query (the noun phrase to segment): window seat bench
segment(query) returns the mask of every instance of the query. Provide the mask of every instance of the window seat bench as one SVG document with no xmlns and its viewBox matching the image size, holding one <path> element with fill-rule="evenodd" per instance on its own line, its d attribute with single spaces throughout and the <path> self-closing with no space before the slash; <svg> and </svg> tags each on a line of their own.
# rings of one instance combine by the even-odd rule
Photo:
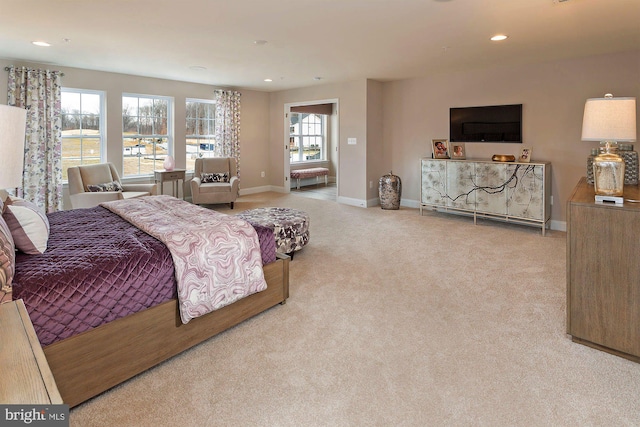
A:
<svg viewBox="0 0 640 427">
<path fill-rule="evenodd" d="M 295 179 L 297 180 L 297 189 L 300 189 L 300 179 L 311 178 L 316 177 L 316 183 L 318 183 L 318 178 L 324 175 L 325 186 L 328 182 L 329 169 L 322 167 L 315 167 L 313 168 L 299 169 L 290 171 L 290 176 L 292 180 Z"/>
</svg>

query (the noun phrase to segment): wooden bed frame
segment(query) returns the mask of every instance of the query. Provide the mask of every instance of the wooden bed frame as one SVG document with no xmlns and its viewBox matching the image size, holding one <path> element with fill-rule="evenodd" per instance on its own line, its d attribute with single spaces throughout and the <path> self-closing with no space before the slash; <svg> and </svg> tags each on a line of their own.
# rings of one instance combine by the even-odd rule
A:
<svg viewBox="0 0 640 427">
<path fill-rule="evenodd" d="M 172 300 L 52 344 L 43 349 L 64 403 L 73 407 L 217 334 L 230 328 L 278 304 L 284 304 L 289 295 L 289 256 L 278 254 L 278 260 L 263 267 L 268 288 L 264 291 L 251 295 L 223 308 L 192 320 L 187 324 L 182 324 L 178 310 L 177 300 Z"/>
</svg>

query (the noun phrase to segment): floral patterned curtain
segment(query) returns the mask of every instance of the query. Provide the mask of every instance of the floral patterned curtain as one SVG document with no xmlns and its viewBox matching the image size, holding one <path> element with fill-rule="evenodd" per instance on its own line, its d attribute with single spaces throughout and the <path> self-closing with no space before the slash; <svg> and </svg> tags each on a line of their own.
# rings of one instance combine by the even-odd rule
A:
<svg viewBox="0 0 640 427">
<path fill-rule="evenodd" d="M 239 143 L 240 123 L 240 103 L 241 93 L 237 91 L 214 90 L 214 99 L 216 102 L 215 133 L 216 147 L 214 152 L 216 157 L 230 157 L 236 159 L 237 175 L 240 179 L 240 147 Z"/>
<path fill-rule="evenodd" d="M 17 194 L 41 207 L 47 212 L 63 210 L 62 182 L 61 135 L 61 73 L 57 71 L 10 67 L 8 81 L 8 105 L 16 106 L 27 109 L 27 118 L 23 180 L 23 185 Z"/>
</svg>

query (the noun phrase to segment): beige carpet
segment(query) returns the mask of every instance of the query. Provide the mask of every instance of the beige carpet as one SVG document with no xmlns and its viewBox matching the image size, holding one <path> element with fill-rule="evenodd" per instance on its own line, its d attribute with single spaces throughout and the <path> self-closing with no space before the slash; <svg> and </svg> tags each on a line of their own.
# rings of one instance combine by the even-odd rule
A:
<svg viewBox="0 0 640 427">
<path fill-rule="evenodd" d="M 572 342 L 565 333 L 565 233 L 552 231 L 544 238 L 536 228 L 484 221 L 474 225 L 472 219 L 428 212 L 421 217 L 416 209 L 385 210 L 353 207 L 299 196 L 266 193 L 240 197 L 232 213 L 258 206 L 289 206 L 310 212 L 311 242 L 291 261 L 291 296 L 286 305 L 276 307 L 192 349 L 74 409 L 71 413 L 71 426 L 609 426 L 640 425 L 640 365 Z"/>
</svg>

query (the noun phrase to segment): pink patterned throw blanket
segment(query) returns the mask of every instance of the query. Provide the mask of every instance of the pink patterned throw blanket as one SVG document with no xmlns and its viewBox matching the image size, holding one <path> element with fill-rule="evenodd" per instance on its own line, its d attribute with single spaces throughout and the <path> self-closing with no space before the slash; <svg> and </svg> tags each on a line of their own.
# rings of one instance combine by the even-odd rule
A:
<svg viewBox="0 0 640 427">
<path fill-rule="evenodd" d="M 262 268 L 260 245 L 256 231 L 249 223 L 237 217 L 220 213 L 188 203 L 168 195 L 161 195 L 106 202 L 101 205 L 165 244 L 172 255 L 178 287 L 178 298 L 182 322 L 186 324 L 192 319 L 230 304 L 244 297 L 263 290 L 267 287 Z"/>
</svg>

